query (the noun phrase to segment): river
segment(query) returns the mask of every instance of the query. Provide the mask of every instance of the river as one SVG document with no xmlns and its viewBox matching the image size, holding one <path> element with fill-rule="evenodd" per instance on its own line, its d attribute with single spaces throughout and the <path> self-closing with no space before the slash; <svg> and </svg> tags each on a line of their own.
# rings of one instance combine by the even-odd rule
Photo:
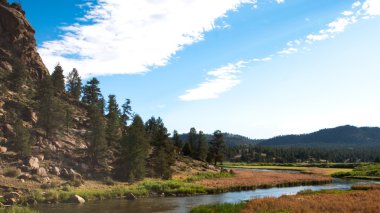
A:
<svg viewBox="0 0 380 213">
<path fill-rule="evenodd" d="M 90 201 L 83 205 L 73 204 L 43 204 L 38 206 L 37 209 L 42 213 L 129 213 L 148 213 L 152 212 L 159 213 L 187 213 L 192 207 L 205 204 L 230 203 L 234 203 L 242 201 L 265 197 L 279 197 L 283 195 L 293 195 L 303 190 L 307 190 L 309 189 L 315 191 L 326 189 L 333 189 L 346 190 L 350 189 L 353 184 L 376 183 L 380 183 L 373 181 L 354 180 L 338 179 L 334 179 L 331 184 L 315 186 L 301 186 L 280 188 L 260 189 L 248 191 L 221 193 L 223 194 L 204 195 L 184 197 L 144 198 L 131 201 L 122 199 L 114 200 L 94 201 Z"/>
</svg>

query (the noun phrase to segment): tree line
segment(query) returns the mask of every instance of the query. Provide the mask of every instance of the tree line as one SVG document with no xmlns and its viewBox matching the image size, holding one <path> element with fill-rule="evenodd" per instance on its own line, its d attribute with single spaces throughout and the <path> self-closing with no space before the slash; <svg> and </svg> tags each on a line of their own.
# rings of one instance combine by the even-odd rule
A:
<svg viewBox="0 0 380 213">
<path fill-rule="evenodd" d="M 117 178 L 121 180 L 134 181 L 142 179 L 146 176 L 167 179 L 171 178 L 173 172 L 171 169 L 178 155 L 186 155 L 198 160 L 211 162 L 215 164 L 222 161 L 225 153 L 223 134 L 219 131 L 214 131 L 214 138 L 209 143 L 201 130 L 198 134 L 194 128 L 190 129 L 191 137 L 184 143 L 180 140 L 178 132 L 174 130 L 172 138 L 161 118 L 152 117 L 144 123 L 143 119 L 132 111 L 130 99 L 126 99 L 120 108 L 115 95 L 109 95 L 106 101 L 99 86 L 100 82 L 97 78 L 91 78 L 83 86 L 81 77 L 75 67 L 65 78 L 63 69 L 58 63 L 51 75 L 47 76 L 38 83 L 36 94 L 34 98 L 38 116 L 37 127 L 42 129 L 47 140 L 51 140 L 63 132 L 69 133 L 74 124 L 74 119 L 77 115 L 76 107 L 83 107 L 87 113 L 88 120 L 86 124 L 87 128 L 86 139 L 87 146 L 86 155 L 91 163 L 92 168 L 102 169 L 113 174 Z M 12 140 L 18 153 L 23 156 L 30 156 L 30 146 L 33 140 L 20 118 L 14 125 L 16 134 Z M 14 69 L 10 77 L 14 82 L 12 90 L 18 92 L 22 91 L 27 79 L 25 68 L 20 61 L 15 61 Z"/>
</svg>

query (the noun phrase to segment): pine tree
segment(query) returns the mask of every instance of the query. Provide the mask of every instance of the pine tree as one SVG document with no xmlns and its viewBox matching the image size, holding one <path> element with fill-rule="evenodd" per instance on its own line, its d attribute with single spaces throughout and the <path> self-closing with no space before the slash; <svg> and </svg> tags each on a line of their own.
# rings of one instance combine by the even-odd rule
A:
<svg viewBox="0 0 380 213">
<path fill-rule="evenodd" d="M 51 76 L 51 79 L 54 91 L 57 93 L 61 93 L 65 91 L 65 84 L 64 79 L 63 70 L 60 64 L 57 64 Z"/>
<path fill-rule="evenodd" d="M 204 134 L 201 130 L 198 135 L 198 145 L 197 154 L 198 152 L 197 158 L 202 161 L 205 161 L 207 157 L 208 151 L 208 145 Z"/>
<path fill-rule="evenodd" d="M 64 105 L 64 125 L 67 133 L 69 133 L 69 128 L 72 126 L 73 122 L 73 109 L 68 105 Z"/>
<path fill-rule="evenodd" d="M 22 61 L 19 59 L 14 59 L 12 66 L 12 72 L 10 76 L 9 77 L 12 84 L 11 87 L 15 92 L 19 92 L 22 88 L 22 87 L 25 83 L 27 78 L 27 73 L 26 68 Z"/>
<path fill-rule="evenodd" d="M 167 129 L 164 124 L 161 118 L 155 119 L 153 116 L 146 124 L 146 128 L 147 134 L 150 140 L 150 143 L 153 147 L 152 162 L 153 160 L 153 175 L 159 178 L 168 179 L 171 177 L 172 171 L 170 167 L 174 164 L 176 156 L 175 149 L 173 143 L 171 143 Z"/>
<path fill-rule="evenodd" d="M 107 148 L 105 120 L 103 117 L 102 113 L 100 111 L 96 106 L 92 106 L 89 111 L 90 121 L 90 126 L 88 136 L 88 142 L 89 140 L 88 149 L 89 155 L 91 159 L 92 165 L 95 165 L 106 166 L 106 152 Z"/>
<path fill-rule="evenodd" d="M 182 149 L 182 152 L 184 156 L 189 156 L 190 158 L 191 154 L 191 150 L 189 142 L 186 142 Z"/>
<path fill-rule="evenodd" d="M 173 133 L 173 138 L 172 138 L 174 145 L 176 148 L 178 153 L 180 153 L 182 149 L 183 143 L 182 145 L 182 140 L 180 138 L 177 130 L 174 130 Z"/>
<path fill-rule="evenodd" d="M 92 106 L 96 106 L 103 115 L 104 113 L 104 99 L 101 93 L 99 86 L 99 82 L 96 78 L 92 78 L 91 80 L 87 82 L 87 84 L 82 88 L 83 92 L 82 102 L 91 107 Z"/>
<path fill-rule="evenodd" d="M 191 128 L 189 133 L 188 136 L 188 141 L 190 146 L 191 156 L 192 158 L 196 159 L 198 155 L 198 151 L 197 148 L 198 150 L 197 141 L 197 132 L 195 128 Z"/>
<path fill-rule="evenodd" d="M 130 99 L 126 99 L 125 103 L 122 106 L 122 113 L 121 117 L 122 123 L 125 128 L 124 129 L 124 133 L 125 133 L 127 128 L 126 128 L 128 125 L 128 121 L 132 118 L 133 114 L 132 110 L 131 103 Z"/>
<path fill-rule="evenodd" d="M 140 116 L 136 115 L 129 129 L 128 135 L 123 136 L 121 140 L 122 150 L 122 156 L 120 160 L 117 165 L 116 176 L 121 179 L 127 180 L 132 182 L 136 180 L 140 180 L 144 178 L 146 173 L 146 161 L 148 153 L 149 146 L 149 142 L 145 132 L 145 128 L 142 120 Z"/>
<path fill-rule="evenodd" d="M 224 158 L 225 146 L 223 133 L 219 130 L 216 130 L 213 135 L 213 138 L 211 142 L 210 143 L 209 153 L 208 160 L 209 162 L 213 162 L 216 167 L 217 162 L 218 162 L 222 163 Z"/>
<path fill-rule="evenodd" d="M 121 125 L 120 110 L 119 110 L 115 95 L 109 95 L 109 99 L 107 108 L 108 112 L 107 116 L 106 114 L 107 119 L 107 123 L 106 136 L 108 144 L 108 146 L 116 148 L 118 140 L 121 138 Z"/>
<path fill-rule="evenodd" d="M 76 100 L 80 100 L 79 99 L 81 95 L 82 82 L 78 72 L 77 69 L 74 68 L 69 74 L 67 78 L 67 87 L 69 95 Z"/>
<path fill-rule="evenodd" d="M 17 120 L 14 126 L 15 135 L 12 137 L 12 141 L 18 154 L 22 156 L 23 157 L 29 156 L 31 152 L 31 139 L 30 135 L 29 130 L 24 127 L 23 124 L 22 120 Z"/>
<path fill-rule="evenodd" d="M 40 83 L 38 90 L 38 111 L 39 113 L 38 126 L 44 129 L 46 134 L 46 138 L 50 138 L 55 132 L 57 130 L 62 126 L 64 119 L 64 113 L 62 110 L 60 100 L 54 96 L 54 89 L 51 80 L 49 76 L 46 76 Z"/>
</svg>

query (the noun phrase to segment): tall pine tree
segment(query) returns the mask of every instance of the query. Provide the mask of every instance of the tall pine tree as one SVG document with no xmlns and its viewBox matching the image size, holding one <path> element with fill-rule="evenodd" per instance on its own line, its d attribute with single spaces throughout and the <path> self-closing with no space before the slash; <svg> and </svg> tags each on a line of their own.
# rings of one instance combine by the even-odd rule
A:
<svg viewBox="0 0 380 213">
<path fill-rule="evenodd" d="M 29 130 L 24 127 L 23 124 L 22 120 L 17 120 L 15 124 L 14 125 L 14 129 L 15 133 L 11 140 L 14 145 L 15 149 L 20 156 L 25 157 L 30 155 L 31 151 L 31 139 L 30 135 Z"/>
<path fill-rule="evenodd" d="M 146 134 L 144 125 L 142 120 L 140 116 L 136 115 L 133 120 L 133 122 L 130 127 L 127 135 L 123 136 L 121 140 L 122 150 L 122 154 L 120 159 L 118 163 L 117 162 L 116 176 L 121 179 L 131 181 L 140 180 L 144 178 L 146 173 L 146 161 L 148 153 L 149 146 L 149 142 Z"/>
<path fill-rule="evenodd" d="M 74 68 L 69 74 L 67 78 L 67 89 L 69 94 L 73 99 L 78 100 L 80 99 L 82 86 L 82 82 L 78 72 L 77 69 Z"/>
<path fill-rule="evenodd" d="M 118 141 L 121 137 L 121 121 L 120 114 L 121 114 L 117 103 L 115 95 L 109 95 L 108 106 L 107 105 L 108 114 L 106 115 L 107 119 L 107 123 L 106 136 L 108 144 L 108 146 L 114 148 L 118 148 L 118 144 L 117 143 Z"/>
<path fill-rule="evenodd" d="M 50 138 L 55 132 L 57 130 L 62 126 L 64 118 L 64 113 L 61 107 L 61 104 L 59 99 L 55 97 L 54 92 L 54 88 L 52 84 L 50 76 L 46 76 L 39 84 L 37 97 L 38 99 L 38 111 L 39 115 L 38 120 L 38 126 L 44 129 L 46 134 L 46 138 Z"/>
<path fill-rule="evenodd" d="M 65 82 L 63 73 L 63 69 L 60 64 L 57 64 L 51 76 L 51 80 L 53 88 L 56 93 L 61 93 L 65 91 Z"/>
<path fill-rule="evenodd" d="M 213 139 L 211 140 L 210 145 L 209 151 L 207 159 L 210 163 L 212 162 L 216 167 L 216 165 L 218 162 L 222 163 L 224 158 L 225 150 L 225 146 L 224 137 L 223 133 L 219 130 L 216 130 L 213 135 Z"/>
<path fill-rule="evenodd" d="M 191 128 L 189 133 L 188 136 L 188 142 L 190 146 L 191 156 L 192 158 L 196 159 L 198 156 L 198 152 L 197 152 L 198 147 L 197 142 L 197 132 L 195 128 L 193 128 L 195 127 Z"/>
<path fill-rule="evenodd" d="M 104 114 L 104 100 L 103 96 L 99 87 L 99 81 L 95 78 L 90 79 L 92 80 L 87 81 L 86 85 L 82 88 L 83 92 L 82 102 L 89 106 L 93 106 L 97 107 L 102 114 Z"/>
<path fill-rule="evenodd" d="M 198 137 L 198 141 L 197 146 L 198 144 L 197 151 L 197 158 L 202 161 L 205 161 L 207 157 L 208 153 L 208 146 L 207 141 L 203 132 L 201 131 L 199 131 Z"/>
<path fill-rule="evenodd" d="M 102 114 L 99 109 L 95 106 L 91 106 L 90 111 L 89 109 L 90 122 L 90 126 L 88 134 L 88 149 L 89 155 L 91 159 L 92 165 L 98 165 L 104 167 L 107 165 L 106 162 L 107 153 L 106 155 L 107 148 L 106 133 L 106 127 L 105 120 Z"/>
<path fill-rule="evenodd" d="M 174 146 L 176 147 L 177 153 L 180 153 L 182 151 L 183 143 L 182 145 L 182 140 L 180 138 L 177 130 L 174 130 L 173 132 L 173 136 L 172 138 Z"/>
</svg>

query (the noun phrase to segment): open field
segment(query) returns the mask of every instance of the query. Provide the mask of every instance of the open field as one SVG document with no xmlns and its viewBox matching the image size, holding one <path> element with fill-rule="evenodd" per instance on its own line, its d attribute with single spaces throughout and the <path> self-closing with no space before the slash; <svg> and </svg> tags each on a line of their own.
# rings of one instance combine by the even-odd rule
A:
<svg viewBox="0 0 380 213">
<path fill-rule="evenodd" d="M 298 171 L 302 173 L 316 174 L 323 175 L 331 175 L 335 173 L 339 173 L 341 172 L 343 173 L 352 172 L 352 168 L 321 168 L 317 167 L 299 166 L 291 166 L 271 165 L 248 165 L 250 164 L 243 165 L 229 164 L 224 165 L 230 168 L 238 168 L 255 169 L 259 169 L 280 170 L 285 170 Z"/>
<path fill-rule="evenodd" d="M 371 190 L 369 191 L 352 191 L 346 192 L 332 191 L 328 191 L 321 193 L 300 194 L 295 196 L 283 196 L 279 198 L 267 198 L 252 200 L 239 212 L 245 213 L 258 212 L 277 212 L 308 213 L 312 213 L 331 212 L 338 213 L 359 212 L 376 213 L 380 212 L 380 190 Z"/>
<path fill-rule="evenodd" d="M 331 177 L 324 176 L 311 174 L 295 174 L 275 172 L 266 172 L 246 170 L 234 170 L 236 176 L 232 177 L 213 179 L 207 179 L 194 182 L 205 187 L 209 190 L 231 191 L 238 190 L 243 190 L 259 188 L 282 187 L 288 186 L 303 185 L 312 185 L 330 183 L 331 181 Z"/>
</svg>

